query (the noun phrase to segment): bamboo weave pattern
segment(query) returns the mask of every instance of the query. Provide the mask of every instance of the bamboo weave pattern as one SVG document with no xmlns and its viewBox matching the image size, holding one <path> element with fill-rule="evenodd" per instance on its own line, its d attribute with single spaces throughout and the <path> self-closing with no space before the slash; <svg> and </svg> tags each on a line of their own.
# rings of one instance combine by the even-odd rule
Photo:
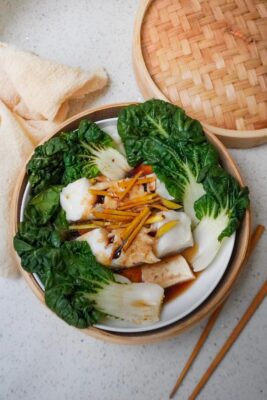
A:
<svg viewBox="0 0 267 400">
<path fill-rule="evenodd" d="M 145 15 L 141 32 L 142 51 L 147 68 L 153 80 L 159 88 L 170 101 L 184 108 L 189 115 L 205 123 L 222 128 L 244 130 L 255 130 L 267 127 L 267 0 L 258 0 L 153 0 Z"/>
</svg>

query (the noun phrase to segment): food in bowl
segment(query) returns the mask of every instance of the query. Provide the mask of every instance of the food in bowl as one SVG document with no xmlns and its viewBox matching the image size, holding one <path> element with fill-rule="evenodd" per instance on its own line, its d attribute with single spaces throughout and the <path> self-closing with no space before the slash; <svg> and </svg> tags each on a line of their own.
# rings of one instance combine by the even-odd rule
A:
<svg viewBox="0 0 267 400">
<path fill-rule="evenodd" d="M 69 324 L 82 328 L 96 324 L 107 315 L 137 324 L 152 324 L 159 319 L 165 289 L 175 284 L 195 279 L 195 273 L 209 267 L 224 241 L 234 233 L 241 221 L 249 201 L 247 188 L 241 188 L 236 180 L 220 166 L 216 149 L 208 142 L 199 123 L 186 116 L 183 110 L 159 100 L 151 100 L 142 104 L 127 107 L 120 112 L 118 120 L 118 134 L 110 136 L 89 120 L 82 120 L 77 130 L 60 134 L 37 148 L 27 166 L 31 192 L 24 214 L 24 218 L 14 239 L 14 245 L 20 257 L 23 269 L 38 275 L 44 285 L 46 304 Z"/>
</svg>

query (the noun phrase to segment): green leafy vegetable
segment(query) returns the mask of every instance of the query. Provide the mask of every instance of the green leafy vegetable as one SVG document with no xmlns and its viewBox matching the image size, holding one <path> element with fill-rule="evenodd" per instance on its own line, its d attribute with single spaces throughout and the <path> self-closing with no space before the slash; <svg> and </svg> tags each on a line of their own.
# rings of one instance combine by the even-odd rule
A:
<svg viewBox="0 0 267 400">
<path fill-rule="evenodd" d="M 45 190 L 46 191 L 41 192 L 32 198 L 27 205 L 25 212 L 25 219 L 28 220 L 37 225 L 43 225 L 47 223 L 59 208 L 60 204 L 60 193 L 62 189 L 62 186 L 52 186 Z"/>
<path fill-rule="evenodd" d="M 94 154 L 95 148 L 104 149 L 111 148 L 114 144 L 112 138 L 95 124 L 87 120 L 82 120 L 77 131 L 72 132 L 71 136 L 67 133 L 63 135 L 63 139 L 68 143 L 69 151 L 64 153 L 64 166 L 65 168 L 63 178 L 64 185 L 70 183 L 83 177 L 88 178 L 92 178 L 98 175 L 100 171 L 97 164 L 94 161 Z"/>
<path fill-rule="evenodd" d="M 45 286 L 45 302 L 59 316 L 69 324 L 83 329 L 100 321 L 106 315 L 136 323 L 151 322 L 158 320 L 164 290 L 157 285 L 144 283 L 124 284 L 116 282 L 116 275 L 97 262 L 87 242 L 71 240 L 65 213 L 60 205 L 60 193 L 63 186 L 81 178 L 92 178 L 101 173 L 112 179 L 120 179 L 132 167 L 142 162 L 151 165 L 158 178 L 164 182 L 169 193 L 184 206 L 185 212 L 191 217 L 193 224 L 193 234 L 197 249 L 192 261 L 195 271 L 203 269 L 212 261 L 227 237 L 231 236 L 238 227 L 249 202 L 247 188 L 241 188 L 236 180 L 220 167 L 216 149 L 207 141 L 199 122 L 188 117 L 182 109 L 160 100 L 151 100 L 142 104 L 127 107 L 120 112 L 118 123 L 118 131 L 124 144 L 128 161 L 116 150 L 112 138 L 93 123 L 87 120 L 81 121 L 78 129 L 53 138 L 37 148 L 27 167 L 32 196 L 25 210 L 24 218 L 14 239 L 14 246 L 21 259 L 22 267 L 29 272 L 38 274 Z"/>
<path fill-rule="evenodd" d="M 154 171 L 160 180 L 164 182 L 169 193 L 179 202 L 183 202 L 185 211 L 190 217 L 194 225 L 198 222 L 194 209 L 194 203 L 198 199 L 205 193 L 202 183 L 210 168 L 218 164 L 218 157 L 217 152 L 213 146 L 206 140 L 199 122 L 188 117 L 183 110 L 173 105 L 160 100 L 150 100 L 142 104 L 128 107 L 120 112 L 118 123 L 118 130 L 126 149 L 126 152 L 129 163 L 134 166 L 138 163 L 143 162 L 153 166 Z"/>
<path fill-rule="evenodd" d="M 144 161 L 143 146 L 145 138 L 156 138 L 167 144 L 178 141 L 183 142 L 184 145 L 191 142 L 198 143 L 205 141 L 205 137 L 202 131 L 202 127 L 199 122 L 188 117 L 182 109 L 161 100 L 150 100 L 138 105 L 132 105 L 123 109 L 119 114 L 118 123 L 118 131 L 122 139 L 126 152 L 128 161 L 131 166 L 135 166 Z"/>
<path fill-rule="evenodd" d="M 64 153 L 68 151 L 68 147 L 64 140 L 60 137 L 55 137 L 46 142 L 42 145 L 37 147 L 32 157 L 27 166 L 27 171 L 33 194 L 36 194 L 45 189 L 51 185 L 60 184 L 62 183 L 62 178 L 64 171 L 64 166 L 63 157 Z"/>
<path fill-rule="evenodd" d="M 24 269 L 29 272 L 38 274 L 44 284 L 51 268 L 59 268 L 62 264 L 60 249 L 60 246 L 62 242 L 60 234 L 51 227 L 37 227 L 28 222 L 22 222 L 19 227 L 19 231 L 14 238 L 13 243 L 14 243 L 14 247 L 21 259 L 21 264 Z"/>
<path fill-rule="evenodd" d="M 241 189 L 237 181 L 219 166 L 218 154 L 216 150 L 208 141 L 203 133 L 200 123 L 188 117 L 180 108 L 160 100 L 151 100 L 144 103 L 128 107 L 120 112 L 118 123 L 118 130 L 124 144 L 129 163 L 134 166 L 141 162 L 151 165 L 158 178 L 164 183 L 168 191 L 177 201 L 182 202 L 186 213 L 192 220 L 194 239 L 200 249 L 195 256 L 194 265 L 196 270 L 204 268 L 211 262 L 220 247 L 223 238 L 232 234 L 237 228 L 249 203 L 247 187 Z"/>
<path fill-rule="evenodd" d="M 249 205 L 248 188 L 240 188 L 236 180 L 220 167 L 212 169 L 204 184 L 207 193 L 195 202 L 196 216 L 200 221 L 193 233 L 195 241 L 198 245 L 197 251 L 191 261 L 194 270 L 199 271 L 207 267 L 220 249 L 223 239 L 230 236 L 236 231 L 248 205 Z"/>
<path fill-rule="evenodd" d="M 63 272 L 56 271 L 51 273 L 47 281 L 45 296 L 46 303 L 54 312 L 68 323 L 80 328 L 85 328 L 98 322 L 103 316 L 108 315 L 121 319 L 136 323 L 141 323 L 147 321 L 153 322 L 157 320 L 163 296 L 163 290 L 160 286 L 153 284 L 140 283 L 132 284 L 123 284 L 115 282 L 115 275 L 109 270 L 97 262 L 87 242 L 77 241 L 67 242 L 62 246 L 62 257 L 64 261 L 64 268 Z"/>
<path fill-rule="evenodd" d="M 115 275 L 109 270 L 97 262 L 87 242 L 79 241 L 65 241 L 64 231 L 68 226 L 63 209 L 58 209 L 59 201 L 56 195 L 58 187 L 52 187 L 36 195 L 28 205 L 26 211 L 26 220 L 20 224 L 19 230 L 14 239 L 14 246 L 21 259 L 22 267 L 29 272 L 38 274 L 45 287 L 45 301 L 49 307 L 69 324 L 82 328 L 93 325 L 106 315 L 111 315 L 117 318 L 122 318 L 129 321 L 142 323 L 148 320 L 152 322 L 157 320 L 163 297 L 163 289 L 156 285 L 148 284 L 121 284 L 115 282 Z"/>
<path fill-rule="evenodd" d="M 145 140 L 143 148 L 144 160 L 152 166 L 154 171 L 160 180 L 164 182 L 169 193 L 178 201 L 183 203 L 185 211 L 191 219 L 194 225 L 199 221 L 195 214 L 194 205 L 195 201 L 201 197 L 205 192 L 204 188 L 202 183 L 210 169 L 217 164 L 218 160 L 217 151 L 207 142 L 199 144 L 189 144 L 184 147 L 176 145 L 170 146 L 161 142 L 154 138 Z"/>
<path fill-rule="evenodd" d="M 87 298 L 87 293 L 98 291 L 104 284 L 114 281 L 113 275 L 111 271 L 98 264 L 90 249 L 89 245 L 85 242 L 72 241 L 65 243 L 61 250 L 61 254 L 64 265 L 63 274 L 54 269 L 50 271 L 46 286 L 45 297 L 46 304 L 59 316 L 69 324 L 81 328 L 85 328 L 98 322 L 104 315 L 94 307 L 94 302 Z"/>
<path fill-rule="evenodd" d="M 92 156 L 91 146 L 94 145 L 103 148 L 107 148 L 113 146 L 113 142 L 112 138 L 95 124 L 88 120 L 82 120 L 77 130 L 66 133 L 62 133 L 58 136 L 49 140 L 42 145 L 37 147 L 32 157 L 27 166 L 27 171 L 33 194 L 36 194 L 52 185 L 66 184 L 76 180 L 82 177 L 91 178 L 99 174 L 99 170 L 97 166 L 91 162 Z"/>
<path fill-rule="evenodd" d="M 65 213 L 60 206 L 60 194 L 61 186 L 53 186 L 41 192 L 30 200 L 25 210 L 24 217 L 24 222 L 20 223 L 18 231 L 14 238 L 14 247 L 21 258 L 22 267 L 29 272 L 39 274 L 43 284 L 51 267 L 58 268 L 62 263 L 59 249 L 61 245 L 67 237 L 68 233 L 68 224 Z"/>
</svg>

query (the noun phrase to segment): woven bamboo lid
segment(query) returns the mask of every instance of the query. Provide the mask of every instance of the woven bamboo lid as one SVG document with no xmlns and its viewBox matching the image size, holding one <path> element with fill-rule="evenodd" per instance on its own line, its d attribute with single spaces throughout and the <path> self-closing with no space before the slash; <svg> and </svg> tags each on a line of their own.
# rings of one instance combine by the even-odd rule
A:
<svg viewBox="0 0 267 400">
<path fill-rule="evenodd" d="M 200 120 L 208 130 L 216 133 L 239 130 L 246 134 L 264 133 L 267 138 L 267 0 L 212 0 L 208 1 L 198 0 L 142 0 L 136 22 L 134 49 L 134 61 L 137 78 L 143 93 L 146 97 L 156 96 L 164 98 L 184 108 L 188 115 Z M 149 80 L 144 72 L 144 65 L 151 79 Z"/>
</svg>

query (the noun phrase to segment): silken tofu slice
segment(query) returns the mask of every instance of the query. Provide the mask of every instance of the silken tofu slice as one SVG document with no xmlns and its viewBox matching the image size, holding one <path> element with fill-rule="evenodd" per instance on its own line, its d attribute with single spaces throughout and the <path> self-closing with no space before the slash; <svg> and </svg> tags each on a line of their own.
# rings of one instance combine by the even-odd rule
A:
<svg viewBox="0 0 267 400">
<path fill-rule="evenodd" d="M 176 284 L 188 281 L 195 279 L 195 275 L 193 273 L 184 257 L 179 254 L 174 256 L 167 258 L 155 264 L 150 265 L 141 267 L 142 268 L 142 272 L 141 276 L 142 282 L 147 282 L 159 284 L 161 287 L 166 288 Z"/>
</svg>

